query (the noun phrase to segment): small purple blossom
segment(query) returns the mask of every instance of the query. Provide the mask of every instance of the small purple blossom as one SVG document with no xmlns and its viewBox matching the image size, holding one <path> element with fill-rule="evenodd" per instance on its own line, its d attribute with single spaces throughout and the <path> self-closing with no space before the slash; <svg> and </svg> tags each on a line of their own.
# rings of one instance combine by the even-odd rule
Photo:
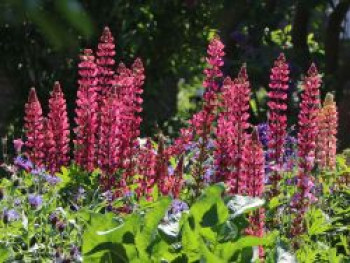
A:
<svg viewBox="0 0 350 263">
<path fill-rule="evenodd" d="M 203 177 L 204 182 L 209 183 L 213 181 L 214 171 L 213 169 L 210 168 L 206 169 L 206 170 Z"/>
<path fill-rule="evenodd" d="M 174 175 L 174 168 L 172 166 L 168 166 L 168 173 L 170 176 Z"/>
<path fill-rule="evenodd" d="M 29 204 L 30 204 L 32 208 L 37 208 L 41 206 L 43 201 L 42 196 L 33 194 L 29 194 L 28 198 Z"/>
<path fill-rule="evenodd" d="M 17 197 L 14 201 L 14 205 L 16 206 L 20 206 L 21 204 L 21 200 L 18 198 Z"/>
<path fill-rule="evenodd" d="M 74 245 L 71 248 L 70 252 L 70 256 L 71 256 L 73 260 L 81 260 L 81 254 L 79 249 L 78 246 Z"/>
<path fill-rule="evenodd" d="M 19 213 L 15 210 L 13 209 L 9 209 L 9 211 L 6 207 L 3 212 L 3 219 L 5 223 L 15 221 L 19 219 L 20 217 Z"/>
<path fill-rule="evenodd" d="M 58 219 L 58 215 L 57 212 L 52 212 L 49 216 L 49 220 L 51 223 L 51 224 L 55 225 L 57 222 L 59 218 Z"/>
<path fill-rule="evenodd" d="M 19 155 L 19 156 L 16 157 L 14 161 L 14 165 L 18 167 L 16 168 L 22 169 L 28 172 L 33 168 L 33 163 L 28 159 L 24 157 Z"/>
<path fill-rule="evenodd" d="M 46 175 L 45 178 L 46 182 L 50 183 L 49 184 L 54 186 L 55 185 L 61 182 L 62 181 L 61 178 L 60 178 L 56 176 L 50 175 Z"/>
<path fill-rule="evenodd" d="M 105 192 L 102 194 L 103 198 L 104 196 L 107 202 L 112 202 L 113 200 L 113 192 L 109 190 Z"/>
<path fill-rule="evenodd" d="M 189 210 L 188 204 L 180 200 L 176 199 L 172 202 L 170 210 L 168 212 L 169 215 L 181 213 L 181 212 Z"/>
</svg>

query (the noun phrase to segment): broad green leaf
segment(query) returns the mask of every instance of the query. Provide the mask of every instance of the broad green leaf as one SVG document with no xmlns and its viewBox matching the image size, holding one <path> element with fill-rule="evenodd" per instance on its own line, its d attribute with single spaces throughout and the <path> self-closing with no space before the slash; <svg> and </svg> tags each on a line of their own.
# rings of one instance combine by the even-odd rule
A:
<svg viewBox="0 0 350 263">
<path fill-rule="evenodd" d="M 146 249 L 147 249 L 157 231 L 158 226 L 160 222 L 164 217 L 167 210 L 168 210 L 171 200 L 168 196 L 167 198 L 162 198 L 156 203 L 152 209 L 146 213 L 143 224 L 140 231 L 136 234 L 135 242 L 138 250 L 142 257 L 147 257 Z"/>
</svg>

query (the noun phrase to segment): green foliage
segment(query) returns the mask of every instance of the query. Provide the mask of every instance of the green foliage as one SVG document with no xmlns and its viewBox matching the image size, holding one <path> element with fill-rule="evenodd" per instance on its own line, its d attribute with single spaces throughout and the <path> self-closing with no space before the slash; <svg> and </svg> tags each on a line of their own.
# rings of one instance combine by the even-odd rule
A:
<svg viewBox="0 0 350 263">
<path fill-rule="evenodd" d="M 161 198 L 150 206 L 142 208 L 130 215 L 123 217 L 115 217 L 108 215 L 91 214 L 88 223 L 88 227 L 84 235 L 83 251 L 85 259 L 91 261 L 103 258 L 107 262 L 215 262 L 232 262 L 244 262 L 252 257 L 252 247 L 265 244 L 271 243 L 271 239 L 264 239 L 248 236 L 244 236 L 243 232 L 245 224 L 239 224 L 244 218 L 244 213 L 251 209 L 251 206 L 240 206 L 232 216 L 222 196 L 225 187 L 216 185 L 206 189 L 202 196 L 194 203 L 188 212 L 184 212 L 176 217 L 175 222 L 171 223 L 167 213 L 170 203 L 170 198 Z"/>
</svg>

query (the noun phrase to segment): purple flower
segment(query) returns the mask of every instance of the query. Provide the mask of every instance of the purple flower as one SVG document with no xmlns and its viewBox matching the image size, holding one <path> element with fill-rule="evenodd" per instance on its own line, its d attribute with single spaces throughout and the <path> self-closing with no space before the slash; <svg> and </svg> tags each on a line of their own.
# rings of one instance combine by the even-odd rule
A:
<svg viewBox="0 0 350 263">
<path fill-rule="evenodd" d="M 189 208 L 187 204 L 187 203 L 184 202 L 180 200 L 176 199 L 174 200 L 173 201 L 171 207 L 168 213 L 170 215 L 180 213 L 184 211 L 189 210 Z"/>
<path fill-rule="evenodd" d="M 174 175 L 174 168 L 172 166 L 168 166 L 168 173 L 170 176 Z"/>
<path fill-rule="evenodd" d="M 29 194 L 28 198 L 29 204 L 30 204 L 32 208 L 37 208 L 41 206 L 42 204 L 42 196 L 33 194 Z"/>
<path fill-rule="evenodd" d="M 19 155 L 15 158 L 14 163 L 19 169 L 22 169 L 28 172 L 33 168 L 33 164 L 29 159 L 25 158 L 24 157 Z"/>
<path fill-rule="evenodd" d="M 206 170 L 203 178 L 206 183 L 208 183 L 212 182 L 213 177 L 214 173 L 214 170 L 210 168 L 206 169 Z"/>
<path fill-rule="evenodd" d="M 42 177 L 46 175 L 47 173 L 45 169 L 46 168 L 42 168 L 43 167 L 39 168 L 36 168 L 31 171 L 31 174 L 35 176 L 39 176 Z"/>
<path fill-rule="evenodd" d="M 50 183 L 49 184 L 54 186 L 55 185 L 61 182 L 61 179 L 59 177 L 50 175 L 46 175 L 45 178 L 46 182 Z"/>
<path fill-rule="evenodd" d="M 81 256 L 79 248 L 75 245 L 74 244 L 71 248 L 70 252 L 70 256 L 71 256 L 73 260 L 80 260 Z"/>
<path fill-rule="evenodd" d="M 107 202 L 112 202 L 113 200 L 113 192 L 109 190 L 105 192 L 101 195 L 104 196 Z"/>
<path fill-rule="evenodd" d="M 268 124 L 266 123 L 260 123 L 262 124 L 258 124 L 257 129 L 258 127 L 259 139 L 264 148 L 266 148 L 268 145 Z"/>
<path fill-rule="evenodd" d="M 6 207 L 3 212 L 3 218 L 5 223 L 15 221 L 19 219 L 20 217 L 20 216 L 16 210 L 12 209 L 8 210 Z"/>
<path fill-rule="evenodd" d="M 83 187 L 79 187 L 76 195 L 75 196 L 75 201 L 77 201 L 85 199 L 85 189 Z"/>
<path fill-rule="evenodd" d="M 56 226 L 58 230 L 58 231 L 63 232 L 66 226 L 66 224 L 62 221 L 58 221 L 56 224 Z"/>
<path fill-rule="evenodd" d="M 57 212 L 52 212 L 49 216 L 49 220 L 51 223 L 51 224 L 55 225 L 59 218 L 58 217 L 58 216 Z"/>
<path fill-rule="evenodd" d="M 19 206 L 21 204 L 21 200 L 18 198 L 17 197 L 14 201 L 14 205 L 17 206 Z"/>
</svg>

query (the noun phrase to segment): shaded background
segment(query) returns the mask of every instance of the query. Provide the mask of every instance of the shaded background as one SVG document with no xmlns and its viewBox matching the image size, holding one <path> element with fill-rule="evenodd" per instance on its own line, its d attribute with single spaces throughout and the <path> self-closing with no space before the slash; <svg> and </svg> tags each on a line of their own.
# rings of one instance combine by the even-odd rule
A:
<svg viewBox="0 0 350 263">
<path fill-rule="evenodd" d="M 298 81 L 313 60 L 324 74 L 323 97 L 328 90 L 334 92 L 339 106 L 340 118 L 339 140 L 341 149 L 350 145 L 350 46 L 349 42 L 350 32 L 349 14 L 350 0 L 335 1 L 329 0 L 264 0 L 110 0 L 88 1 L 78 0 L 0 0 L 0 136 L 8 134 L 9 138 L 21 134 L 24 104 L 30 87 L 36 86 L 44 109 L 47 110 L 47 98 L 55 80 L 59 80 L 62 84 L 69 105 L 71 121 L 74 115 L 73 110 L 76 91 L 77 63 L 78 56 L 82 49 L 86 47 L 95 49 L 99 37 L 105 24 L 109 26 L 116 40 L 117 52 L 117 62 L 122 61 L 129 65 L 135 57 L 141 57 L 145 63 L 146 71 L 146 78 L 144 98 L 144 120 L 142 128 L 143 134 L 148 135 L 160 128 L 166 133 L 175 135 L 183 120 L 189 117 L 195 111 L 201 96 L 202 71 L 205 64 L 204 58 L 208 41 L 213 35 L 219 34 L 226 46 L 225 74 L 235 75 L 242 63 L 246 62 L 253 88 L 252 101 L 252 122 L 256 123 L 266 121 L 266 89 L 269 78 L 269 70 L 274 60 L 281 51 L 285 52 L 291 67 L 293 78 L 290 89 L 290 121 L 294 124 L 297 114 L 298 92 Z"/>
</svg>

